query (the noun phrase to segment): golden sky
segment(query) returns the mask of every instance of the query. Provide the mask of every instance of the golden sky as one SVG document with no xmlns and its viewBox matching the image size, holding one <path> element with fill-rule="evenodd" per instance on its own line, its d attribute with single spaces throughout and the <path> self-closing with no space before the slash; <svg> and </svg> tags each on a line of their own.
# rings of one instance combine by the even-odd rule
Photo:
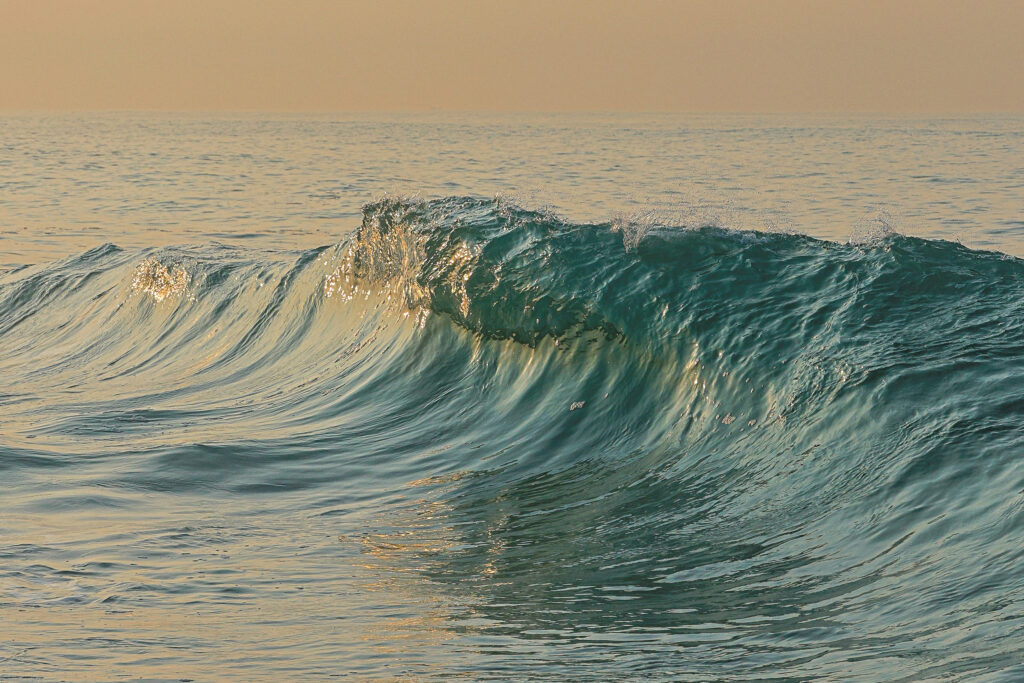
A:
<svg viewBox="0 0 1024 683">
<path fill-rule="evenodd" d="M 1017 0 L 678 0 L 366 0 L 0 0 L 0 110 L 252 110 L 275 111 L 461 110 L 584 110 L 752 112 L 809 111 L 931 112 L 1024 111 L 1024 2 Z"/>
</svg>

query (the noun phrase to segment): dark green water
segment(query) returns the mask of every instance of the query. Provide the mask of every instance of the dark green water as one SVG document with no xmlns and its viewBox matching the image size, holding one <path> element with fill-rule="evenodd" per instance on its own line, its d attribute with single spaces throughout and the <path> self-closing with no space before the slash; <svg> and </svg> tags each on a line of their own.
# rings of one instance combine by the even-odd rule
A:
<svg viewBox="0 0 1024 683">
<path fill-rule="evenodd" d="M 1024 368 L 1024 262 L 1010 255 L 882 230 L 843 243 L 797 234 L 648 220 L 574 221 L 505 200 L 451 196 L 430 200 L 387 198 L 365 205 L 357 232 L 342 241 L 304 249 L 254 248 L 228 240 L 159 247 L 101 245 L 60 259 L 12 268 L 0 278 L 0 558 L 0 677 L 52 680 L 422 678 L 753 680 L 1016 679 L 1024 674 Z"/>
</svg>

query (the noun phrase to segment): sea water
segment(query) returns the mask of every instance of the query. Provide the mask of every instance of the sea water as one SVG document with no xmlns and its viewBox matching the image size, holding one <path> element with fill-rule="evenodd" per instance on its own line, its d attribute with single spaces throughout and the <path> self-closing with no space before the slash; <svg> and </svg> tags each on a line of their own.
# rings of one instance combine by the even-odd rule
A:
<svg viewBox="0 0 1024 683">
<path fill-rule="evenodd" d="M 0 124 L 0 679 L 60 680 L 573 679 L 1017 679 L 1024 675 L 1024 144 L 1024 117 L 912 118 L 869 116 L 108 114 L 4 116 Z"/>
</svg>

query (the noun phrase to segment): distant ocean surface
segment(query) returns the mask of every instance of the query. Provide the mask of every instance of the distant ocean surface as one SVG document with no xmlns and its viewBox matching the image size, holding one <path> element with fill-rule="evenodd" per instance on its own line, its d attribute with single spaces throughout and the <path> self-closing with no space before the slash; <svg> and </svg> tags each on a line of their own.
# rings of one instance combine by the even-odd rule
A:
<svg viewBox="0 0 1024 683">
<path fill-rule="evenodd" d="M 1021 680 L 1024 658 L 1024 117 L 932 119 L 856 116 L 480 115 L 334 116 L 85 114 L 0 116 L 0 680 L 276 680 Z"/>
</svg>

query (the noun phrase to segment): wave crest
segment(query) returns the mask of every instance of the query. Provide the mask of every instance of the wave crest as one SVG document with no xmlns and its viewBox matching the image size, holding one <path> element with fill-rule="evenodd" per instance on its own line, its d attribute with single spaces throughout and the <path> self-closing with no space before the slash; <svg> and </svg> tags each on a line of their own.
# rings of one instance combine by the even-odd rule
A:
<svg viewBox="0 0 1024 683">
<path fill-rule="evenodd" d="M 190 273 L 178 264 L 168 267 L 152 256 L 137 265 L 133 274 L 131 284 L 132 291 L 148 294 L 157 302 L 161 302 L 168 298 L 178 297 L 185 293 L 191 281 Z"/>
</svg>

